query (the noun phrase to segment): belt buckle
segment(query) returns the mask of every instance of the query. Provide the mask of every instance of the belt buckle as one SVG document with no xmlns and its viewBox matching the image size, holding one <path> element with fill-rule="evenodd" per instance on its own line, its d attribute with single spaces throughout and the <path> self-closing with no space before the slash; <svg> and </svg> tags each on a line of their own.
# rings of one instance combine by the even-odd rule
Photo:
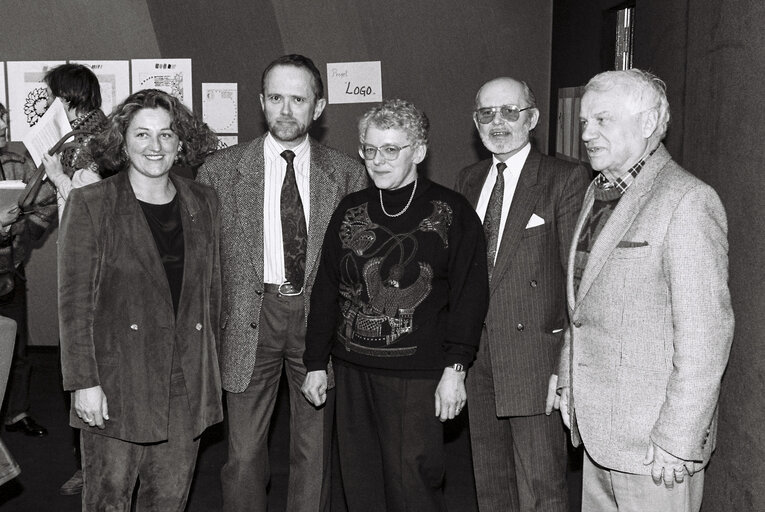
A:
<svg viewBox="0 0 765 512">
<path fill-rule="evenodd" d="M 283 296 L 289 297 L 300 296 L 303 292 L 303 288 L 297 289 L 292 283 L 288 282 L 284 282 L 278 286 L 278 293 Z"/>
</svg>

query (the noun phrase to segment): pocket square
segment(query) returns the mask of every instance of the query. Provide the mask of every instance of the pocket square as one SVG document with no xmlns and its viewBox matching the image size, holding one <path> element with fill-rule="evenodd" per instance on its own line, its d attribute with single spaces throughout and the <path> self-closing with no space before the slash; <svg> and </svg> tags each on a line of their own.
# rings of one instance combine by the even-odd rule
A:
<svg viewBox="0 0 765 512">
<path fill-rule="evenodd" d="M 649 245 L 647 241 L 638 242 L 632 241 L 625 241 L 623 240 L 618 243 L 617 247 L 620 248 L 635 248 L 640 247 L 647 246 Z"/>
<path fill-rule="evenodd" d="M 525 229 L 528 229 L 536 227 L 545 224 L 545 220 L 539 216 L 535 214 L 532 214 L 527 224 Z"/>
</svg>

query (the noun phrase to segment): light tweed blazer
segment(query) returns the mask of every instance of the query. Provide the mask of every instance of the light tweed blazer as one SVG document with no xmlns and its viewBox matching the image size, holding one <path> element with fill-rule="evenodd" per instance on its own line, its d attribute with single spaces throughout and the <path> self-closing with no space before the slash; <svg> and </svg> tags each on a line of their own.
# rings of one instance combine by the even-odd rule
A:
<svg viewBox="0 0 765 512">
<path fill-rule="evenodd" d="M 594 200 L 593 184 L 588 189 L 572 242 L 567 281 L 567 295 L 571 325 L 566 335 L 559 368 L 560 386 L 571 386 L 572 439 L 577 446 L 581 441 L 594 461 L 607 468 L 638 474 L 648 474 L 651 467 L 642 464 L 650 440 L 679 458 L 707 462 L 714 449 L 720 381 L 728 360 L 734 324 L 728 287 L 727 224 L 724 209 L 715 191 L 675 163 L 662 144 L 655 152 L 622 198 L 594 244 L 576 296 L 572 277 L 577 240 Z"/>
<path fill-rule="evenodd" d="M 263 300 L 263 211 L 265 178 L 263 144 L 265 135 L 255 140 L 220 151 L 210 157 L 200 169 L 198 180 L 215 187 L 220 201 L 221 227 L 221 259 L 223 291 L 220 359 L 223 388 L 230 392 L 242 392 L 249 384 L 255 362 L 259 333 L 260 312 Z M 311 292 L 317 268 L 317 262 L 328 222 L 337 204 L 348 193 L 364 188 L 367 182 L 366 174 L 360 162 L 339 151 L 320 144 L 311 138 L 310 183 L 310 214 L 307 247 L 304 298 L 307 318 Z"/>
</svg>

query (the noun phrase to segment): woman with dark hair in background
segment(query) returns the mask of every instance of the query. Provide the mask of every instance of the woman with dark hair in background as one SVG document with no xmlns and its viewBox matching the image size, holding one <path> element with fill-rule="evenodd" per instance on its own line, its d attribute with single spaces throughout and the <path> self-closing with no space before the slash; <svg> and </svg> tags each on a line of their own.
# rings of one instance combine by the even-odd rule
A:
<svg viewBox="0 0 765 512">
<path fill-rule="evenodd" d="M 92 138 L 106 128 L 106 117 L 101 109 L 102 100 L 97 76 L 88 67 L 78 64 L 63 64 L 48 71 L 44 79 L 49 91 L 48 97 L 49 105 L 56 98 L 61 99 L 74 134 L 74 139 L 62 146 L 59 156 L 42 155 L 47 176 L 57 189 L 59 213 L 61 215 L 71 189 L 99 181 L 103 176 L 88 150 L 87 145 Z"/>
<path fill-rule="evenodd" d="M 65 389 L 74 391 L 69 424 L 80 429 L 84 479 L 83 510 L 129 511 L 136 480 L 140 479 L 136 510 L 184 510 L 195 466 L 200 434 L 209 426 L 222 420 L 221 389 L 217 356 L 220 298 L 218 201 L 212 188 L 169 173 L 174 161 L 196 166 L 216 147 L 218 138 L 173 96 L 157 90 L 142 90 L 130 96 L 110 115 L 108 129 L 92 140 L 93 155 L 101 168 L 118 172 L 115 176 L 87 187 L 72 190 L 62 220 L 59 241 L 59 299 L 62 371 Z"/>
<path fill-rule="evenodd" d="M 56 215 L 56 192 L 49 182 L 43 182 L 25 212 L 16 205 L 0 213 L 0 314 L 15 320 L 17 327 L 14 354 L 5 402 L 5 430 L 22 432 L 30 437 L 45 437 L 48 431 L 36 422 L 29 413 L 30 406 L 29 393 L 31 374 L 31 365 L 27 358 L 27 323 L 26 280 L 24 274 L 24 264 L 30 252 L 32 241 L 41 238 Z M 8 113 L 4 105 L 0 104 L 0 180 L 21 180 L 28 184 L 35 174 L 36 168 L 31 158 L 7 150 Z"/>
</svg>

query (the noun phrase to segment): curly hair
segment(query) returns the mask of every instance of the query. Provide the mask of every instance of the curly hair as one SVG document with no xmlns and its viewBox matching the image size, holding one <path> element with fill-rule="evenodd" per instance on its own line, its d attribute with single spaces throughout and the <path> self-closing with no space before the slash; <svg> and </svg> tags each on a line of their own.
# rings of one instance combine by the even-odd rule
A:
<svg viewBox="0 0 765 512">
<path fill-rule="evenodd" d="M 360 143 L 364 143 L 367 129 L 371 125 L 383 130 L 390 129 L 399 129 L 405 131 L 411 144 L 427 146 L 429 133 L 429 121 L 425 113 L 420 110 L 412 103 L 402 99 L 388 99 L 366 112 L 359 121 L 358 126 Z"/>
<path fill-rule="evenodd" d="M 218 139 L 212 130 L 191 113 L 192 112 L 175 97 L 163 91 L 155 89 L 146 89 L 134 93 L 114 109 L 108 120 L 107 129 L 90 141 L 90 150 L 95 160 L 101 168 L 111 172 L 116 172 L 126 169 L 129 163 L 125 148 L 125 135 L 130 124 L 137 113 L 144 109 L 155 109 L 160 108 L 168 112 L 172 120 L 170 128 L 178 137 L 182 147 L 178 153 L 178 163 L 190 166 L 197 166 L 204 162 L 205 158 L 218 148 Z"/>
</svg>

